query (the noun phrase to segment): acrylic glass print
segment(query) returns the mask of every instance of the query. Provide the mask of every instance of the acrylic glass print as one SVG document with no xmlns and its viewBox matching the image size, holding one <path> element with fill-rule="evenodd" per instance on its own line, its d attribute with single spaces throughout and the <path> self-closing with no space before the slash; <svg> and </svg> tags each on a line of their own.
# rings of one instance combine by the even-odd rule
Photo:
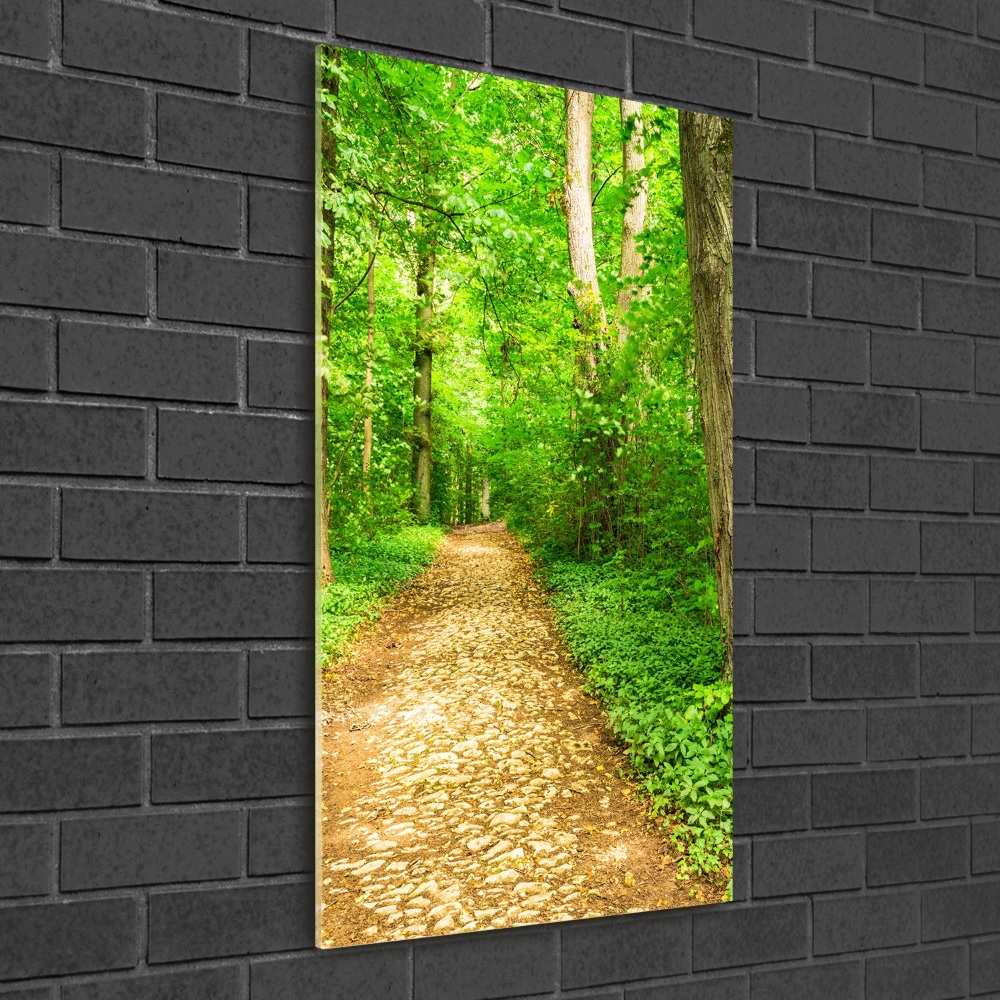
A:
<svg viewBox="0 0 1000 1000">
<path fill-rule="evenodd" d="M 732 874 L 732 551 L 732 123 L 715 117 L 345 49 L 318 50 L 317 459 L 317 944 L 334 947 L 686 906 L 729 899 Z"/>
</svg>

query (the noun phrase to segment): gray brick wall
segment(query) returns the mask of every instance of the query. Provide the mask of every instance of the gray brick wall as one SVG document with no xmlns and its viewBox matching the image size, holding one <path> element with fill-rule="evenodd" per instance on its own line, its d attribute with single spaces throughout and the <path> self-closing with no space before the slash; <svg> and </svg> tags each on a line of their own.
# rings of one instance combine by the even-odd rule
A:
<svg viewBox="0 0 1000 1000">
<path fill-rule="evenodd" d="M 817 997 L 935 1000 L 1000 993 L 1000 403 L 1000 5 L 992 0 L 94 0 L 3 0 L 0 16 L 0 643 L 0 1000 L 369 998 L 444 1000 L 577 997 L 588 1000 L 763 1000 Z M 323 953 L 312 946 L 311 473 L 313 46 L 326 40 L 709 110 L 736 118 L 735 411 L 736 580 L 735 897 L 730 905 Z"/>
</svg>

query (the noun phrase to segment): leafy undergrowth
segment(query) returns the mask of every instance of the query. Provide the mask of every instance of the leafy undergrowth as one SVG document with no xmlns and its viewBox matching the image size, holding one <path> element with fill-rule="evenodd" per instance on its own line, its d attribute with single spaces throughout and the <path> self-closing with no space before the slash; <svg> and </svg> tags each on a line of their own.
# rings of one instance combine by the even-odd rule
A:
<svg viewBox="0 0 1000 1000">
<path fill-rule="evenodd" d="M 716 626 L 701 611 L 674 607 L 666 597 L 663 576 L 649 567 L 628 568 L 613 560 L 600 563 L 558 559 L 543 563 L 540 575 L 551 591 L 550 598 L 572 654 L 584 672 L 588 688 L 604 705 L 612 728 L 626 746 L 634 772 L 651 804 L 651 811 L 670 828 L 672 841 L 680 848 L 679 878 L 697 874 L 720 884 L 731 883 L 732 843 L 732 685 L 719 682 L 722 650 Z"/>
<path fill-rule="evenodd" d="M 324 666 L 339 656 L 362 622 L 377 618 L 385 599 L 391 596 L 433 561 L 445 532 L 441 527 L 409 525 L 389 534 L 380 534 L 370 539 L 362 537 L 347 543 L 331 544 L 331 560 L 334 579 L 322 592 L 321 638 Z"/>
</svg>

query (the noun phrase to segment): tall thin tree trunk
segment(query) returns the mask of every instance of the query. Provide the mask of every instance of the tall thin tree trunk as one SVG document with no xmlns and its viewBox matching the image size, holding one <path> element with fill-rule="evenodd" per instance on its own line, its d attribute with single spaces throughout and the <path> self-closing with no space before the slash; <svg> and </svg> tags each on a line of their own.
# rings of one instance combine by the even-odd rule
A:
<svg viewBox="0 0 1000 1000">
<path fill-rule="evenodd" d="M 722 678 L 732 679 L 732 221 L 732 121 L 694 112 L 679 111 L 679 132 L 689 271 L 696 342 L 695 371 L 699 390 L 720 614 L 726 653 Z"/>
<path fill-rule="evenodd" d="M 464 497 L 464 524 L 471 524 L 473 520 L 472 477 L 472 449 L 471 442 L 466 441 L 465 456 Z"/>
<path fill-rule="evenodd" d="M 365 399 L 366 407 L 371 407 L 371 390 L 373 382 L 373 363 L 375 320 L 375 288 L 374 277 L 376 256 L 372 251 L 369 256 L 369 266 L 367 280 L 368 306 L 367 349 L 365 384 Z M 364 419 L 362 466 L 362 475 L 363 489 L 367 493 L 369 489 L 369 477 L 373 440 L 372 416 L 370 410 Z"/>
<path fill-rule="evenodd" d="M 635 282 L 642 274 L 642 258 L 635 239 L 643 231 L 648 195 L 648 182 L 644 176 L 640 176 L 645 166 L 642 108 L 641 103 L 622 99 L 620 103 L 620 114 L 622 126 L 627 135 L 623 142 L 623 182 L 625 190 L 632 193 L 623 216 L 620 276 L 622 282 L 617 301 L 619 343 L 624 345 L 628 336 L 627 313 L 636 294 Z"/>
<path fill-rule="evenodd" d="M 434 256 L 432 250 L 423 250 L 419 258 L 416 280 L 417 291 L 414 398 L 414 468 L 415 512 L 419 521 L 424 524 L 431 519 L 431 411 L 432 400 L 431 385 L 432 355 L 431 332 L 433 312 Z"/>
<path fill-rule="evenodd" d="M 491 516 L 490 507 L 490 484 L 488 478 L 483 477 L 480 504 L 481 515 L 484 521 L 489 521 Z"/>
</svg>

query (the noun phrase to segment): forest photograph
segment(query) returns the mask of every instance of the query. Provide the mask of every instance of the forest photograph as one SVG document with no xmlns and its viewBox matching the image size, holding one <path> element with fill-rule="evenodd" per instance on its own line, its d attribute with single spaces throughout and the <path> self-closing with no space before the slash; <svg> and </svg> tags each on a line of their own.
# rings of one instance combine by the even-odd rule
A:
<svg viewBox="0 0 1000 1000">
<path fill-rule="evenodd" d="M 316 944 L 328 948 L 716 903 L 732 897 L 732 121 L 709 115 L 342 48 L 320 47 L 317 58 L 317 825 Z"/>
</svg>

